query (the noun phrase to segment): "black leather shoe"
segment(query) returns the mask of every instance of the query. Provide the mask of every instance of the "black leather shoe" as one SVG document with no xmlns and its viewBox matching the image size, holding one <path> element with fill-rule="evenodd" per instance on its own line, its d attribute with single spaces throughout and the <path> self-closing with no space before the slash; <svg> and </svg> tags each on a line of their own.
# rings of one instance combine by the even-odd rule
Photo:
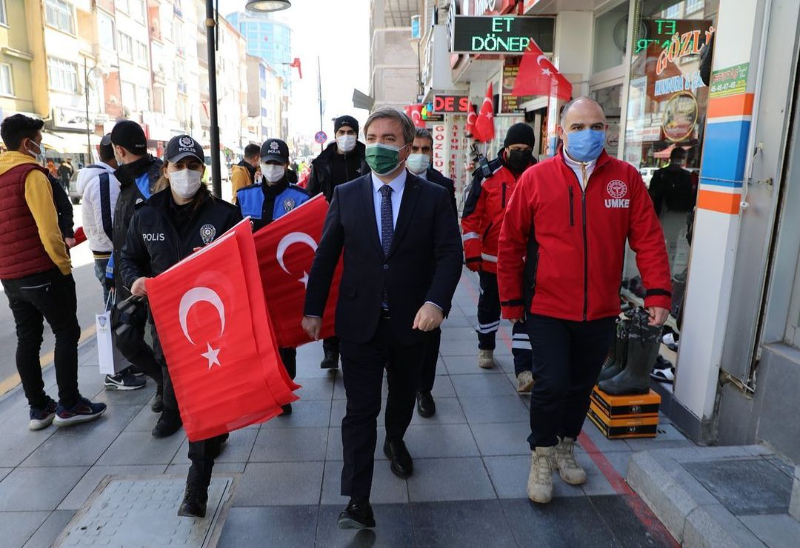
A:
<svg viewBox="0 0 800 548">
<path fill-rule="evenodd" d="M 390 461 L 390 469 L 399 478 L 404 479 L 413 474 L 413 461 L 403 441 L 397 441 L 391 442 L 387 440 L 384 445 L 384 453 Z"/>
<path fill-rule="evenodd" d="M 281 406 L 283 412 L 282 415 L 288 415 L 292 414 L 293 409 L 291 403 Z"/>
<path fill-rule="evenodd" d="M 433 398 L 430 392 L 423 391 L 417 393 L 417 409 L 420 416 L 424 418 L 429 418 L 436 414 L 436 406 Z"/>
<path fill-rule="evenodd" d="M 152 432 L 152 436 L 156 438 L 163 438 L 171 436 L 177 432 L 182 427 L 182 421 L 179 416 L 168 416 L 163 412 Z"/>
<path fill-rule="evenodd" d="M 177 515 L 184 517 L 192 517 L 203 518 L 206 516 L 208 493 L 207 488 L 198 482 L 192 482 L 190 479 L 187 483 L 183 500 Z"/>
<path fill-rule="evenodd" d="M 352 497 L 346 509 L 339 515 L 338 526 L 341 529 L 362 529 L 375 527 L 376 523 L 374 517 L 372 508 L 368 500 L 364 501 L 359 501 Z"/>
<path fill-rule="evenodd" d="M 326 351 L 324 358 L 319 366 L 323 369 L 334 369 L 338 368 L 339 356 L 339 352 L 330 351 Z"/>
</svg>

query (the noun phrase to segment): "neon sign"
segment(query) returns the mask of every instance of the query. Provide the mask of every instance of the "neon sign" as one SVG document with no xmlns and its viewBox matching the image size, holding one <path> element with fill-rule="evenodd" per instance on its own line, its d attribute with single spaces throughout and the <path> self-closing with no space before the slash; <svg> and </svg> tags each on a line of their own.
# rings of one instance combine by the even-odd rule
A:
<svg viewBox="0 0 800 548">
<path fill-rule="evenodd" d="M 522 54 L 533 39 L 545 53 L 553 50 L 554 19 L 546 17 L 508 16 L 454 16 L 451 37 L 451 51 L 455 53 L 487 53 L 491 54 L 510 53 Z"/>
</svg>

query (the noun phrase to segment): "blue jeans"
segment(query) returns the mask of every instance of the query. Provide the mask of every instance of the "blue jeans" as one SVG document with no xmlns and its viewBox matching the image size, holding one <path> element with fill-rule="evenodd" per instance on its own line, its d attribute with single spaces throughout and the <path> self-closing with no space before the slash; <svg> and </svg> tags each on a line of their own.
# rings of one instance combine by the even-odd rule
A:
<svg viewBox="0 0 800 548">
<path fill-rule="evenodd" d="M 95 275 L 101 284 L 103 291 L 103 301 L 104 305 L 108 302 L 109 290 L 108 290 L 105 282 L 106 276 L 106 268 L 108 264 L 109 260 L 108 258 L 95 258 Z"/>
</svg>

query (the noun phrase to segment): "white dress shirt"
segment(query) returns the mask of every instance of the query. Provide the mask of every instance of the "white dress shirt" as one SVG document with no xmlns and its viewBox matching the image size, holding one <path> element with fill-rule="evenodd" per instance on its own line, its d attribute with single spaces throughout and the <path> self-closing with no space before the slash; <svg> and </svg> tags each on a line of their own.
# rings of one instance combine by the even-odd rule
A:
<svg viewBox="0 0 800 548">
<path fill-rule="evenodd" d="M 393 227 L 396 227 L 401 202 L 406 183 L 407 173 L 405 168 L 397 177 L 388 184 L 393 190 L 390 196 L 392 204 Z M 374 172 L 372 173 L 373 193 L 373 199 L 379 240 L 382 244 L 382 230 L 381 207 L 382 195 L 380 190 L 386 183 L 380 180 Z"/>
<path fill-rule="evenodd" d="M 574 172 L 584 191 L 591 175 L 596 166 L 597 161 L 596 159 L 588 163 L 579 162 L 571 158 L 565 149 L 564 154 L 564 158 L 567 164 Z"/>
</svg>

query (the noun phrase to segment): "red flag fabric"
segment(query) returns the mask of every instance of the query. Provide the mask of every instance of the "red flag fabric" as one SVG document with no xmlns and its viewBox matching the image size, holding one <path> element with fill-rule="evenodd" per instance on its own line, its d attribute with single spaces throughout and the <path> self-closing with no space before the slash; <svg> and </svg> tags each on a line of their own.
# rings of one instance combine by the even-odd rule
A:
<svg viewBox="0 0 800 548">
<path fill-rule="evenodd" d="M 472 136 L 474 140 L 480 141 L 480 135 L 475 125 L 477 120 L 477 110 L 474 104 L 470 103 L 469 108 L 469 112 L 467 116 L 466 127 L 466 133 Z"/>
<path fill-rule="evenodd" d="M 249 221 L 244 221 L 214 242 L 155 278 L 146 281 L 148 298 L 177 398 L 185 430 L 190 441 L 198 441 L 271 419 L 281 413 L 280 406 L 298 399 L 292 392 L 300 387 L 290 380 L 280 359 L 272 325 L 267 315 Z"/>
<path fill-rule="evenodd" d="M 425 128 L 425 123 L 422 118 L 422 114 L 423 104 L 413 104 L 405 107 L 404 108 L 405 113 L 411 118 L 413 123 L 415 127 L 420 128 Z"/>
<path fill-rule="evenodd" d="M 554 97 L 567 101 L 572 98 L 572 85 L 555 67 L 547 58 L 535 42 L 531 39 L 528 48 L 524 54 L 518 70 L 516 80 L 511 95 L 519 97 L 533 95 Z"/>
<path fill-rule="evenodd" d="M 301 326 L 308 276 L 321 235 L 328 205 L 323 195 L 319 195 L 257 232 L 254 237 L 258 258 L 258 266 L 270 316 L 275 329 L 278 348 L 294 347 L 312 342 Z M 342 267 L 341 262 L 335 273 L 324 315 L 321 338 L 334 336 L 334 318 Z"/>
<path fill-rule="evenodd" d="M 493 104 L 493 86 L 490 81 L 488 89 L 475 124 L 475 126 L 480 136 L 479 142 L 488 142 L 494 139 L 495 134 Z"/>
<path fill-rule="evenodd" d="M 302 67 L 300 58 L 294 58 L 290 65 L 291 68 L 297 68 L 300 80 L 301 79 L 303 78 L 302 73 Z"/>
</svg>

